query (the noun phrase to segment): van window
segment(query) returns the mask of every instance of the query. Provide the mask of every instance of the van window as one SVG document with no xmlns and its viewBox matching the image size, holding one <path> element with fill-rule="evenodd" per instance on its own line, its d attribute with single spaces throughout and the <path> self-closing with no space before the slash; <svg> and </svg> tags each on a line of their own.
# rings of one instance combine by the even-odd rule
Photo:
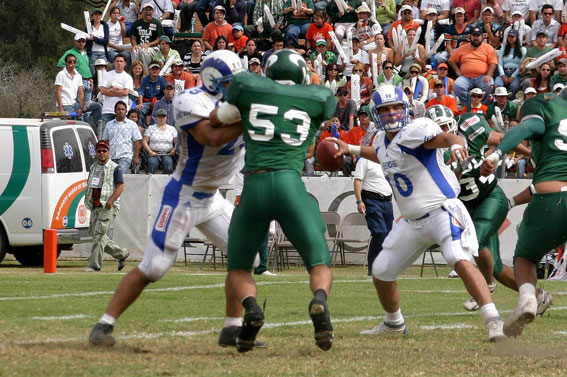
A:
<svg viewBox="0 0 567 377">
<path fill-rule="evenodd" d="M 92 131 L 93 130 L 82 128 L 77 129 L 79 136 L 80 142 L 82 147 L 85 158 L 85 162 L 86 170 L 89 171 L 90 167 L 93 163 L 97 161 L 96 158 L 95 147 L 97 142 L 96 137 Z"/>
<path fill-rule="evenodd" d="M 65 128 L 56 130 L 52 133 L 53 147 L 55 154 L 56 173 L 67 173 L 82 172 L 83 170 L 80 151 L 79 150 L 79 146 L 73 128 Z"/>
</svg>

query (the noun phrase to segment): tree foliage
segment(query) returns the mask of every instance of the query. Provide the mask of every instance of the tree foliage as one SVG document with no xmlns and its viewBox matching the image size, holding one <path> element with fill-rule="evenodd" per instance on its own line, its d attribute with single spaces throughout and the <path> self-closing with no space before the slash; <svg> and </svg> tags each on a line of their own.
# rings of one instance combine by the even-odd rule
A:
<svg viewBox="0 0 567 377">
<path fill-rule="evenodd" d="M 92 9 L 93 5 L 105 7 L 106 1 L 100 0 L 79 1 L 67 0 L 43 0 L 39 1 L 29 0 L 14 1 L 0 0 L 0 46 L 0 60 L 16 63 L 25 68 L 37 67 L 54 72 L 57 61 L 63 52 L 73 46 L 73 34 L 59 27 L 62 22 L 79 29 L 84 30 L 85 26 L 83 11 Z"/>
</svg>

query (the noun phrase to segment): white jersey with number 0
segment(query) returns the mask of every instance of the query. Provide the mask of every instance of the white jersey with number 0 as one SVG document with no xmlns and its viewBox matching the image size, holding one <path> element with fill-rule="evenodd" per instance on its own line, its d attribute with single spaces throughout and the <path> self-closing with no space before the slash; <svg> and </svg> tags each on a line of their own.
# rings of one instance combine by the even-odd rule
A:
<svg viewBox="0 0 567 377">
<path fill-rule="evenodd" d="M 386 131 L 380 131 L 374 140 L 373 147 L 377 154 L 387 179 L 391 186 L 402 216 L 409 219 L 419 219 L 434 209 L 438 209 L 447 198 L 456 198 L 460 191 L 459 183 L 455 175 L 444 162 L 442 148 L 426 149 L 423 144 L 442 132 L 439 126 L 433 121 L 427 118 L 418 118 L 400 130 L 390 142 L 386 137 Z"/>
</svg>

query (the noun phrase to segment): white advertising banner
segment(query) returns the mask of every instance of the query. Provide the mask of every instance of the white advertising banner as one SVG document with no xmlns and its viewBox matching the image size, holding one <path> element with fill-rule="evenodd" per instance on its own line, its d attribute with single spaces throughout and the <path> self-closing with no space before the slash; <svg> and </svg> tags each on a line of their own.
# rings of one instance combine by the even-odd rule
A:
<svg viewBox="0 0 567 377">
<path fill-rule="evenodd" d="M 169 177 L 162 175 L 125 175 L 125 188 L 121 198 L 121 210 L 114 223 L 114 230 L 113 239 L 121 246 L 129 249 L 133 258 L 142 258 L 146 241 L 152 229 L 154 217 L 158 207 L 162 187 Z M 342 219 L 346 214 L 357 211 L 353 189 L 353 179 L 342 177 L 318 177 L 312 178 L 304 177 L 307 191 L 318 199 L 320 211 L 337 211 Z M 520 223 L 525 206 L 518 206 L 511 210 L 506 220 L 500 229 L 500 251 L 503 262 L 508 265 L 512 264 L 513 253 L 517 237 L 517 227 Z M 506 179 L 499 183 L 508 197 L 515 195 L 530 184 L 531 180 L 524 180 Z M 235 193 L 231 186 L 220 190 L 229 201 L 234 202 Z M 89 247 L 83 247 L 76 245 L 74 254 L 84 256 L 88 255 L 90 251 Z M 396 221 L 400 221 L 400 215 L 394 200 L 394 213 Z M 203 236 L 195 229 L 191 231 L 191 236 L 198 237 Z M 178 258 L 183 259 L 182 248 Z M 363 262 L 358 258 L 350 262 Z"/>
</svg>

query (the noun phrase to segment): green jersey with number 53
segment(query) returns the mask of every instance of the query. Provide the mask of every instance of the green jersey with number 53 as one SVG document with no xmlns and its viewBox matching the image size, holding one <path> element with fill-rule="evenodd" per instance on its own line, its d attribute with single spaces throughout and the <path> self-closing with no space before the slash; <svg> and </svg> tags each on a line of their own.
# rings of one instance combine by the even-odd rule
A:
<svg viewBox="0 0 567 377">
<path fill-rule="evenodd" d="M 493 174 L 487 177 L 480 176 L 480 167 L 484 159 L 484 153 L 488 147 L 486 143 L 492 130 L 487 121 L 482 117 L 473 113 L 465 113 L 458 118 L 458 132 L 465 137 L 468 147 L 469 155 L 474 157 L 463 172 L 460 180 L 461 190 L 459 197 L 467 206 L 478 204 L 487 197 L 497 184 L 497 177 Z"/>
<path fill-rule="evenodd" d="M 542 121 L 545 128 L 543 135 L 541 137 L 531 138 L 531 145 L 532 149 L 531 158 L 534 164 L 534 172 L 533 183 L 557 180 L 567 180 L 567 100 L 559 97 L 551 93 L 546 93 L 537 96 L 527 101 L 523 104 L 521 109 L 520 118 L 523 122 L 530 119 Z"/>
<path fill-rule="evenodd" d="M 289 169 L 296 170 L 301 174 L 307 148 L 312 142 L 316 132 L 322 122 L 331 118 L 336 108 L 336 100 L 332 92 L 327 88 L 316 85 L 281 85 L 268 78 L 248 73 L 243 73 L 235 76 L 228 88 L 227 102 L 236 106 L 241 113 L 246 152 L 244 172 L 259 170 L 276 170 Z"/>
</svg>

